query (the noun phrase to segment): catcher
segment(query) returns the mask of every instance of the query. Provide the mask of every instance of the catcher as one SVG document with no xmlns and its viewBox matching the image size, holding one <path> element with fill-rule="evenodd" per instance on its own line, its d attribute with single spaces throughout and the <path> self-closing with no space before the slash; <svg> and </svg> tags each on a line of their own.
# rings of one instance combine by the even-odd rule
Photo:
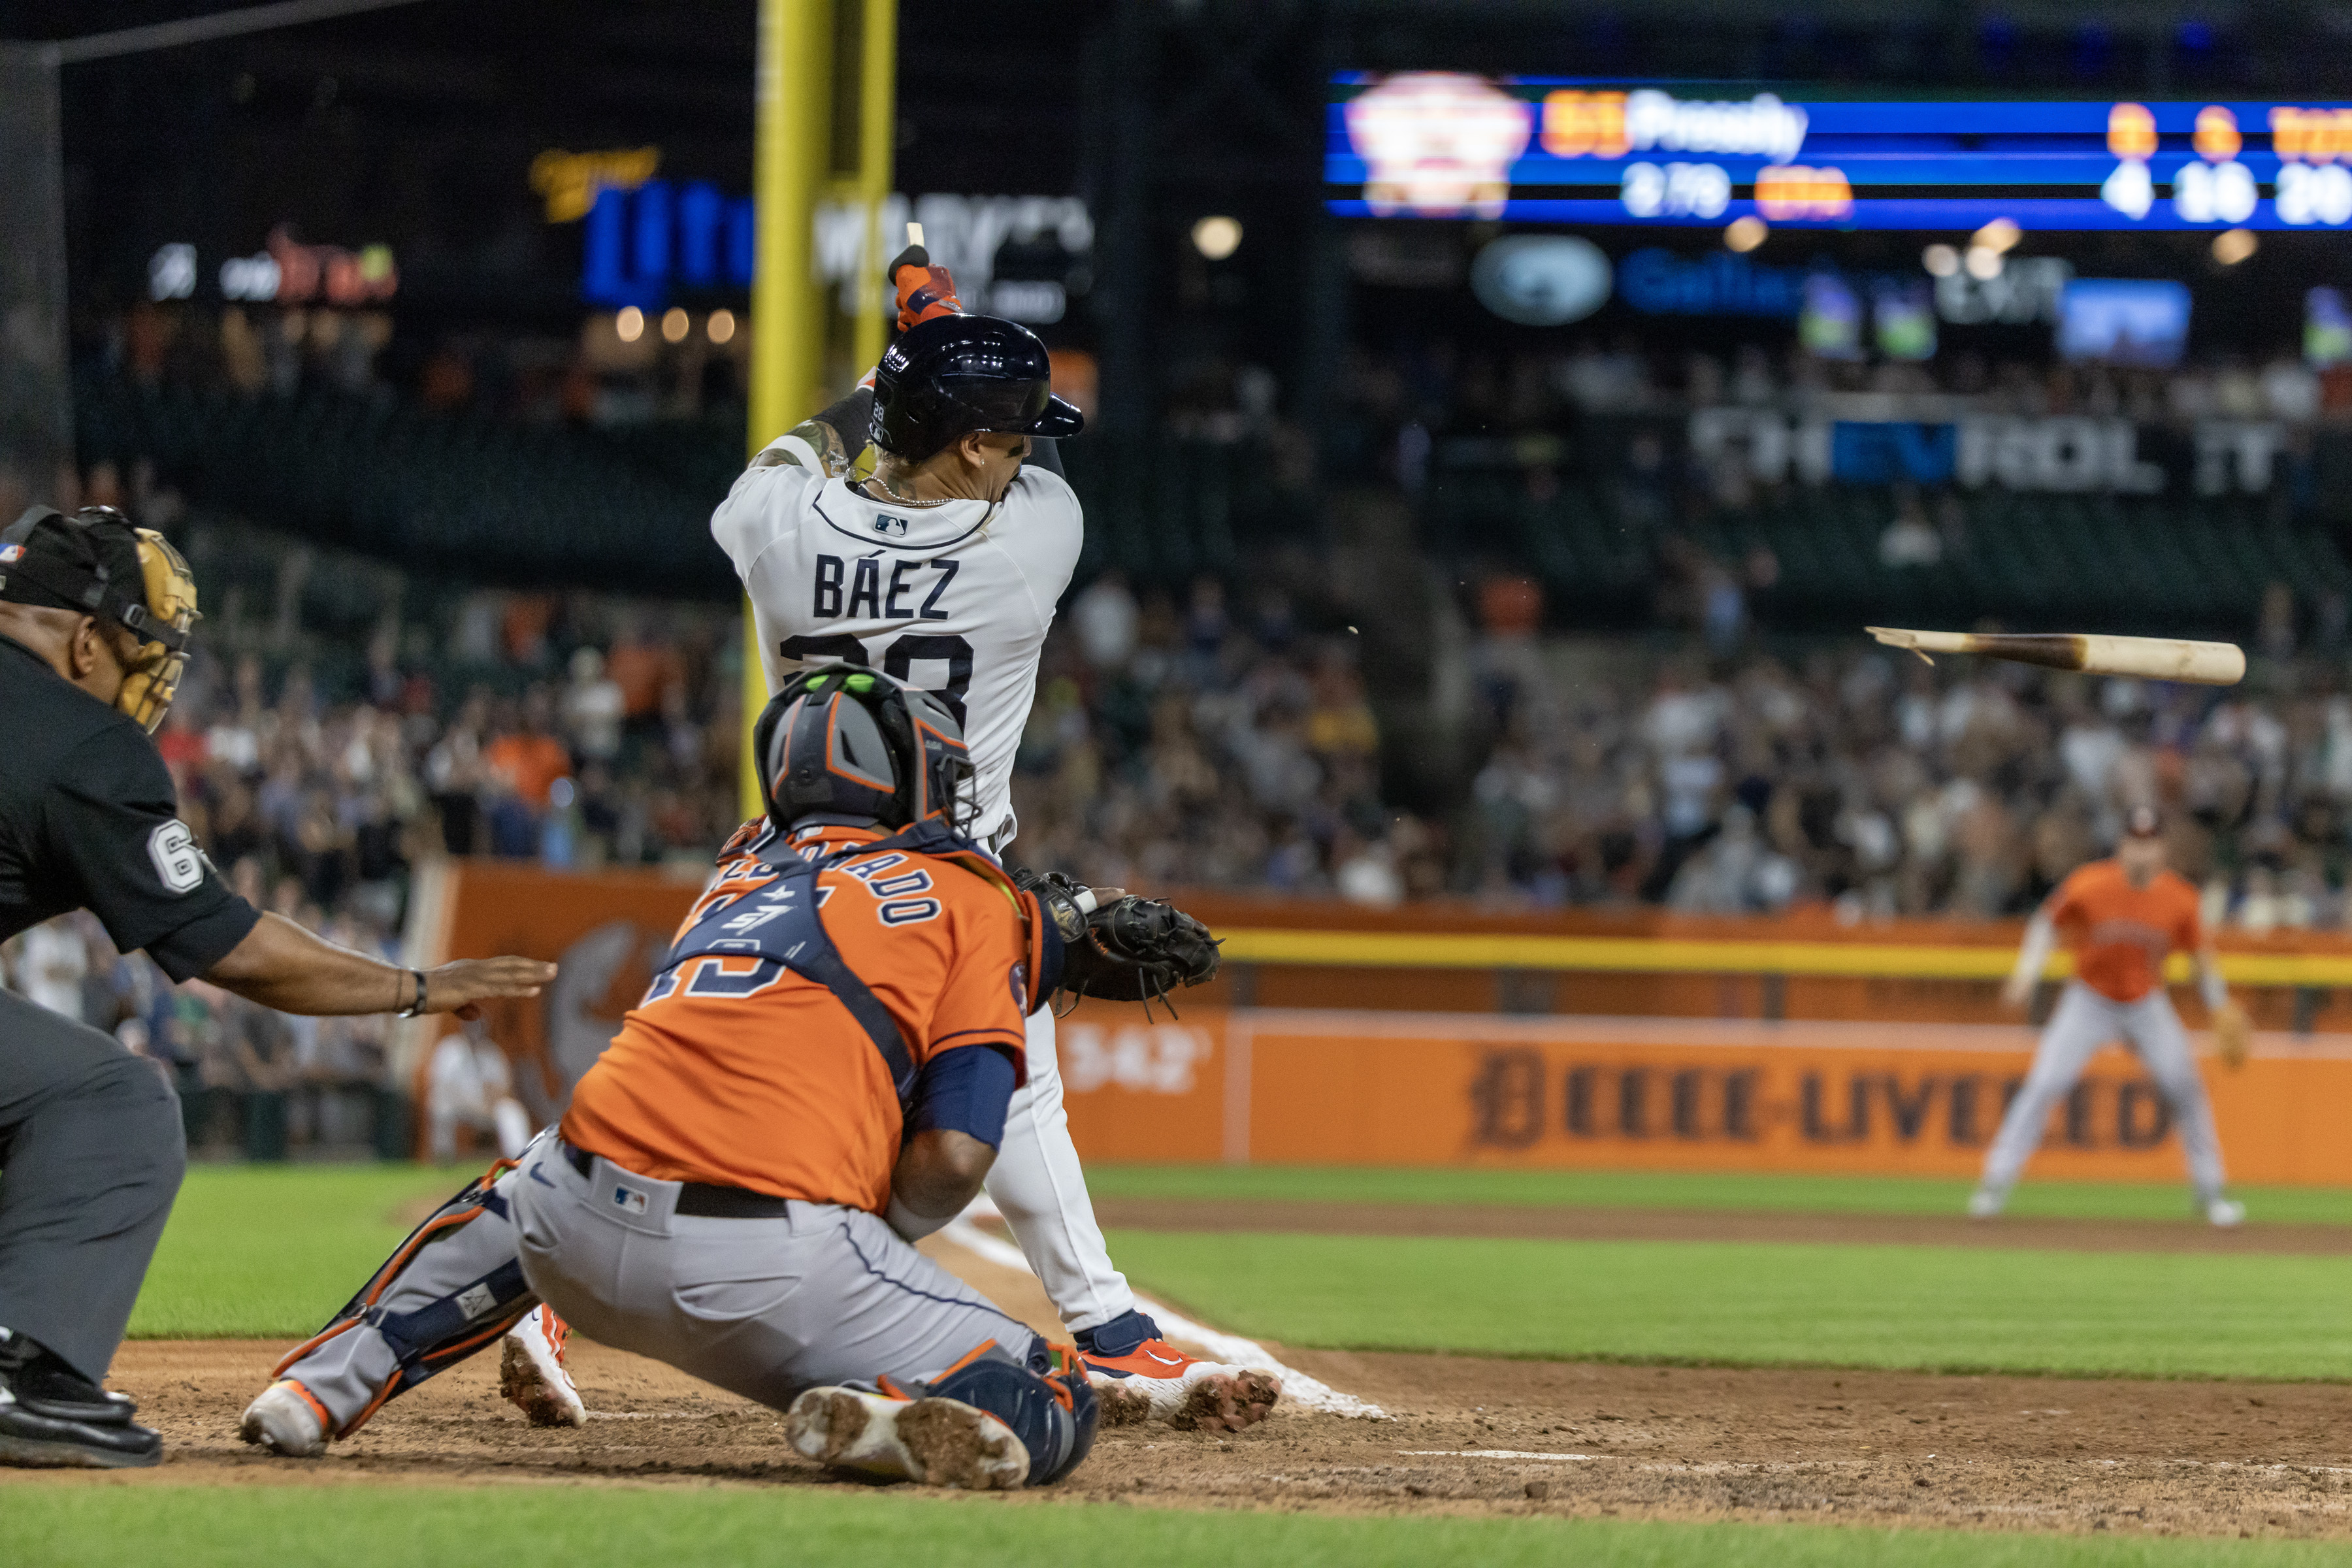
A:
<svg viewBox="0 0 2352 1568">
<path fill-rule="evenodd" d="M 769 814 L 738 830 L 639 1006 L 577 1089 L 560 1128 L 467 1188 L 425 1222 L 323 1331 L 295 1352 L 244 1416 L 243 1436 L 287 1455 L 310 1455 L 355 1430 L 389 1398 L 489 1343 L 541 1299 L 592 1334 L 789 1413 L 790 1440 L 807 1457 L 870 1474 L 974 1489 L 1055 1479 L 1084 1458 L 1097 1418 L 1133 1418 L 1144 1397 L 1049 1345 L 913 1249 L 906 1238 L 937 1227 L 970 1203 L 992 1162 L 1022 1067 L 1026 1016 L 1057 994 L 1146 996 L 1187 977 L 1168 954 L 1192 954 L 1203 976 L 1216 965 L 1205 931 L 1167 906 L 1049 883 L 1041 900 L 958 830 L 971 767 L 958 722 L 936 699 L 876 672 L 834 668 L 795 677 L 764 710 L 753 740 Z M 1227 1403 L 1272 1397 L 1220 1373 L 1202 1387 Z"/>
<path fill-rule="evenodd" d="M 2245 1060 L 2251 1028 L 2245 1010 L 2229 997 L 2210 937 L 2202 931 L 2196 888 L 2166 867 L 2161 816 L 2153 807 L 2133 808 L 2114 858 L 2087 864 L 2072 872 L 2032 917 L 2002 998 L 2009 1006 L 2024 1008 L 2062 931 L 2070 939 L 2077 964 L 2041 1037 L 2029 1075 L 2005 1113 L 1968 1211 L 1977 1218 L 1995 1217 L 2040 1142 L 2050 1111 L 2073 1088 L 2094 1056 L 2111 1040 L 2125 1039 L 2153 1078 L 2179 1131 L 2200 1210 L 2216 1226 L 2232 1226 L 2243 1221 L 2244 1206 L 2225 1194 L 2223 1163 L 2210 1107 L 2185 1032 L 2162 982 L 2164 963 L 2175 950 L 2195 953 L 2200 987 L 2225 1064 L 2234 1069 Z"/>
</svg>

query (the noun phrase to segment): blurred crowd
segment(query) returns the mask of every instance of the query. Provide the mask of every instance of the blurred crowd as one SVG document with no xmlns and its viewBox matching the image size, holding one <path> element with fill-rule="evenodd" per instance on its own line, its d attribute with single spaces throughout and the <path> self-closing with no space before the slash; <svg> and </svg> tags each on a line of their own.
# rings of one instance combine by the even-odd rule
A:
<svg viewBox="0 0 2352 1568">
<path fill-rule="evenodd" d="M 272 544 L 277 603 L 205 580 L 236 549 L 226 531 L 201 524 L 181 533 L 206 590 L 208 615 L 177 701 L 156 739 L 197 841 L 239 894 L 350 947 L 394 955 L 415 868 L 439 854 L 498 856 L 569 868 L 679 862 L 698 870 L 736 824 L 737 623 L 730 609 L 572 595 L 469 591 L 416 604 L 404 622 L 399 574 Z M 387 1019 L 317 1020 L 279 1015 L 197 981 L 173 988 L 144 953 L 119 954 L 92 918 L 77 913 L 0 944 L 0 981 L 167 1064 L 181 1086 L 192 1148 L 264 1154 L 384 1142 L 405 1151 L 404 1106 L 417 1085 L 386 1083 Z M 465 1060 L 429 1063 L 424 1109 L 436 1149 L 452 1148 L 457 1121 L 474 1121 L 509 1142 L 510 1096 L 491 1079 L 496 1056 L 453 1036 Z M 362 576 L 373 569 L 391 594 L 356 659 L 334 632 L 299 624 L 305 576 Z M 66 500 L 130 503 L 142 519 L 177 520 L 177 499 L 99 465 Z"/>
<path fill-rule="evenodd" d="M 2015 916 L 2030 910 L 2074 866 L 2106 851 L 2131 805 L 2153 803 L 2166 810 L 2174 864 L 2204 889 L 2210 919 L 2251 930 L 2342 926 L 2352 912 L 2352 697 L 2335 661 L 2262 663 L 2248 687 L 2228 690 L 2076 677 L 1979 660 L 1930 666 L 1858 646 L 1712 659 L 1686 646 L 1544 636 L 1535 584 L 1499 577 L 1476 590 L 1479 631 L 1463 652 L 1461 745 L 1482 762 L 1458 807 L 1418 816 L 1382 804 L 1381 723 L 1354 665 L 1352 637 L 1301 636 L 1274 596 L 1255 617 L 1232 615 L 1219 584 L 1203 579 L 1184 607 L 1106 575 L 1076 598 L 1055 633 L 1015 782 L 1023 859 L 1120 885 L 1242 887 L 1381 904 L 1446 893 L 1513 907 L 1655 904 L 1695 912 L 1761 912 L 1821 901 L 1853 921 L 1911 915 Z"/>
</svg>

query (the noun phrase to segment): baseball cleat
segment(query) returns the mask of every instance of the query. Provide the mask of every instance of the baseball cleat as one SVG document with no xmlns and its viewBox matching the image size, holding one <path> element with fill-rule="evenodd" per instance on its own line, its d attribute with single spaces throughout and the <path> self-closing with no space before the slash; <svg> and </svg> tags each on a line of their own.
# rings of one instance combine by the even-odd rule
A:
<svg viewBox="0 0 2352 1568">
<path fill-rule="evenodd" d="M 332 1423 L 325 1411 L 300 1383 L 289 1379 L 272 1384 L 248 1405 L 240 1422 L 239 1436 L 244 1442 L 261 1446 L 279 1455 L 295 1458 L 317 1458 L 324 1452 Z"/>
<path fill-rule="evenodd" d="M 499 1382 L 501 1395 L 525 1414 L 532 1426 L 583 1426 L 587 1413 L 564 1360 L 569 1327 L 552 1309 L 543 1304 L 533 1309 L 502 1338 Z"/>
<path fill-rule="evenodd" d="M 136 1406 L 127 1396 L 103 1390 L 33 1342 L 0 1332 L 0 1465 L 34 1468 L 142 1468 L 155 1465 L 161 1458 L 161 1435 L 131 1420 Z"/>
<path fill-rule="evenodd" d="M 1118 1319 L 1076 1335 L 1078 1352 L 1101 1407 L 1104 1426 L 1122 1426 L 1160 1419 L 1181 1430 L 1238 1431 L 1265 1419 L 1280 1398 L 1280 1382 L 1268 1373 L 1209 1362 L 1185 1354 L 1161 1338 L 1156 1322 L 1141 1311 L 1131 1311 Z"/>
<path fill-rule="evenodd" d="M 1985 1188 L 1979 1188 L 1969 1198 L 1967 1208 L 1969 1217 L 1981 1220 L 2000 1216 L 2006 1203 L 2003 1195 Z"/>
<path fill-rule="evenodd" d="M 2233 1227 L 2242 1224 L 2245 1217 L 2245 1208 L 2243 1203 L 2217 1196 L 2204 1205 L 2204 1214 L 2210 1224 L 2217 1227 Z"/>
<path fill-rule="evenodd" d="M 908 1401 L 845 1387 L 819 1387 L 803 1392 L 787 1412 L 787 1436 L 793 1448 L 808 1459 L 878 1479 L 899 1479 L 958 1489 L 1015 1489 L 1026 1482 L 1029 1453 L 1011 1428 L 992 1415 L 955 1399 L 930 1397 Z"/>
</svg>

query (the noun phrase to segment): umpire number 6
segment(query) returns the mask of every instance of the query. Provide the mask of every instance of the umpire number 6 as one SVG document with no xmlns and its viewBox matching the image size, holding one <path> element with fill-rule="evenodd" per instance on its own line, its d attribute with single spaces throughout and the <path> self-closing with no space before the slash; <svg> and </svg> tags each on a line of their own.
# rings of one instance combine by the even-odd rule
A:
<svg viewBox="0 0 2352 1568">
<path fill-rule="evenodd" d="M 204 863 L 187 826 L 175 819 L 158 826 L 148 839 L 147 850 L 162 884 L 173 894 L 184 894 L 195 889 L 204 878 Z"/>
</svg>

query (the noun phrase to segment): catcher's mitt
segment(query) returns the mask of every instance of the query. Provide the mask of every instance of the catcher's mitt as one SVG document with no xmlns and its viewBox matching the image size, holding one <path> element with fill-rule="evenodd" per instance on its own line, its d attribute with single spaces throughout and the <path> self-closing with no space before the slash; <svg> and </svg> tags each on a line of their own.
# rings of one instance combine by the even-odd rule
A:
<svg viewBox="0 0 2352 1568">
<path fill-rule="evenodd" d="M 1219 944 L 1202 923 L 1163 900 L 1125 895 L 1104 906 L 1093 907 L 1092 891 L 1058 874 L 1039 875 L 1025 869 L 1015 873 L 1015 884 L 1034 894 L 1064 939 L 1064 962 L 1059 991 L 1076 1000 L 1089 996 L 1125 1001 L 1166 1001 L 1174 988 L 1198 984 L 1214 976 L 1220 965 Z"/>
</svg>

